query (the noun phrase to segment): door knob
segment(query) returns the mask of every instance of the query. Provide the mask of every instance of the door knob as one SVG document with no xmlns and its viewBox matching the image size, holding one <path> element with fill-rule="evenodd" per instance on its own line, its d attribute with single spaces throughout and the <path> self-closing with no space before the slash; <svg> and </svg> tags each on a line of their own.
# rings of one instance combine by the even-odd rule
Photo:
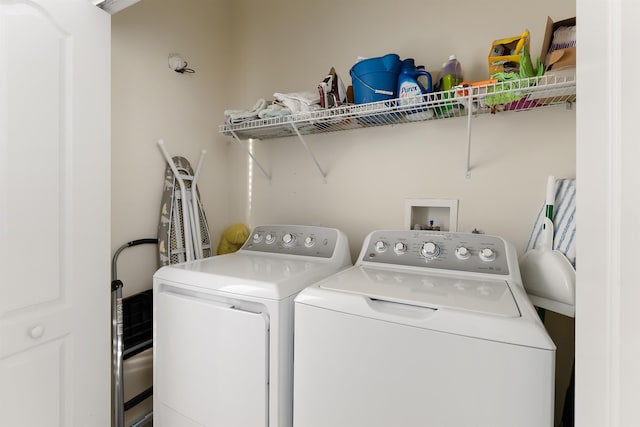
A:
<svg viewBox="0 0 640 427">
<path fill-rule="evenodd" d="M 45 329 L 41 324 L 30 329 L 29 334 L 33 339 L 37 339 L 41 337 L 44 333 Z"/>
</svg>

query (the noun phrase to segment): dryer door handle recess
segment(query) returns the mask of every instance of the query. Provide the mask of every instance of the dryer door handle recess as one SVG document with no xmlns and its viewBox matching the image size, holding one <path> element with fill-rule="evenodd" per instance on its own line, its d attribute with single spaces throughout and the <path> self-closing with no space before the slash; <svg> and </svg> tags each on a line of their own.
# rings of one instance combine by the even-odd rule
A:
<svg viewBox="0 0 640 427">
<path fill-rule="evenodd" d="M 164 294 L 184 300 L 190 300 L 196 303 L 205 304 L 219 308 L 228 309 L 232 309 L 235 307 L 231 304 L 209 298 L 206 296 L 202 297 L 201 295 L 192 294 L 187 292 L 180 292 L 173 288 L 163 285 L 158 288 L 157 294 L 160 295 Z"/>
</svg>

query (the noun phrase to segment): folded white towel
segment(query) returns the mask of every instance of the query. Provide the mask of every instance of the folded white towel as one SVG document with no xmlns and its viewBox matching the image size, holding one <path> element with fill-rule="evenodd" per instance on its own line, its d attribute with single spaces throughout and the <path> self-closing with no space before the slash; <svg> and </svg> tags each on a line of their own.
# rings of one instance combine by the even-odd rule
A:
<svg viewBox="0 0 640 427">
<path fill-rule="evenodd" d="M 262 119 L 267 118 L 278 118 L 287 116 L 291 114 L 291 110 L 288 108 L 278 104 L 269 104 L 266 108 L 262 110 L 258 113 L 258 117 Z"/>
<path fill-rule="evenodd" d="M 225 110 L 224 114 L 228 121 L 232 123 L 239 123 L 245 121 L 257 119 L 260 111 L 264 110 L 267 106 L 267 102 L 263 99 L 258 99 L 251 110 Z"/>
<path fill-rule="evenodd" d="M 274 93 L 275 99 L 288 108 L 289 108 L 292 113 L 297 113 L 314 111 L 320 109 L 320 98 L 318 93 L 304 92 L 295 92 L 291 93 Z"/>
</svg>

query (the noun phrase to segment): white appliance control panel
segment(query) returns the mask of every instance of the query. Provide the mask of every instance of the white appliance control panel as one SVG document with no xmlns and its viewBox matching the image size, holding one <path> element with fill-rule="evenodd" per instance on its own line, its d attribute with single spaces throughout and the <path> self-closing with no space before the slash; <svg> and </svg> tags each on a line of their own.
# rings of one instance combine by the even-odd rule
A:
<svg viewBox="0 0 640 427">
<path fill-rule="evenodd" d="M 481 234 L 461 233 L 430 231 L 395 230 L 393 231 L 375 231 L 368 236 L 363 247 L 361 259 L 362 263 L 378 263 L 433 268 L 447 270 L 504 275 L 509 275 L 509 269 L 505 241 L 500 237 Z"/>
<path fill-rule="evenodd" d="M 254 228 L 250 236 L 241 249 L 247 251 L 290 254 L 292 255 L 309 256 L 325 258 L 331 258 L 338 244 L 339 234 L 338 230 L 330 228 L 310 226 L 282 225 L 261 225 Z"/>
</svg>

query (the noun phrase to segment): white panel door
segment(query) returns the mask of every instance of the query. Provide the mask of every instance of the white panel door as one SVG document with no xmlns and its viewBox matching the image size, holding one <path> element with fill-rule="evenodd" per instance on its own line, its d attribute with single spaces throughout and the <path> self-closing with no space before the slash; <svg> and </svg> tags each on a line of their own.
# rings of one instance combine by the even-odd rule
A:
<svg viewBox="0 0 640 427">
<path fill-rule="evenodd" d="M 109 282 L 110 230 L 110 16 L 86 0 L 0 0 L 0 178 L 3 188 L 0 206 L 0 385 L 0 425 L 36 427 L 108 426 L 110 417 L 110 290 Z"/>
</svg>

